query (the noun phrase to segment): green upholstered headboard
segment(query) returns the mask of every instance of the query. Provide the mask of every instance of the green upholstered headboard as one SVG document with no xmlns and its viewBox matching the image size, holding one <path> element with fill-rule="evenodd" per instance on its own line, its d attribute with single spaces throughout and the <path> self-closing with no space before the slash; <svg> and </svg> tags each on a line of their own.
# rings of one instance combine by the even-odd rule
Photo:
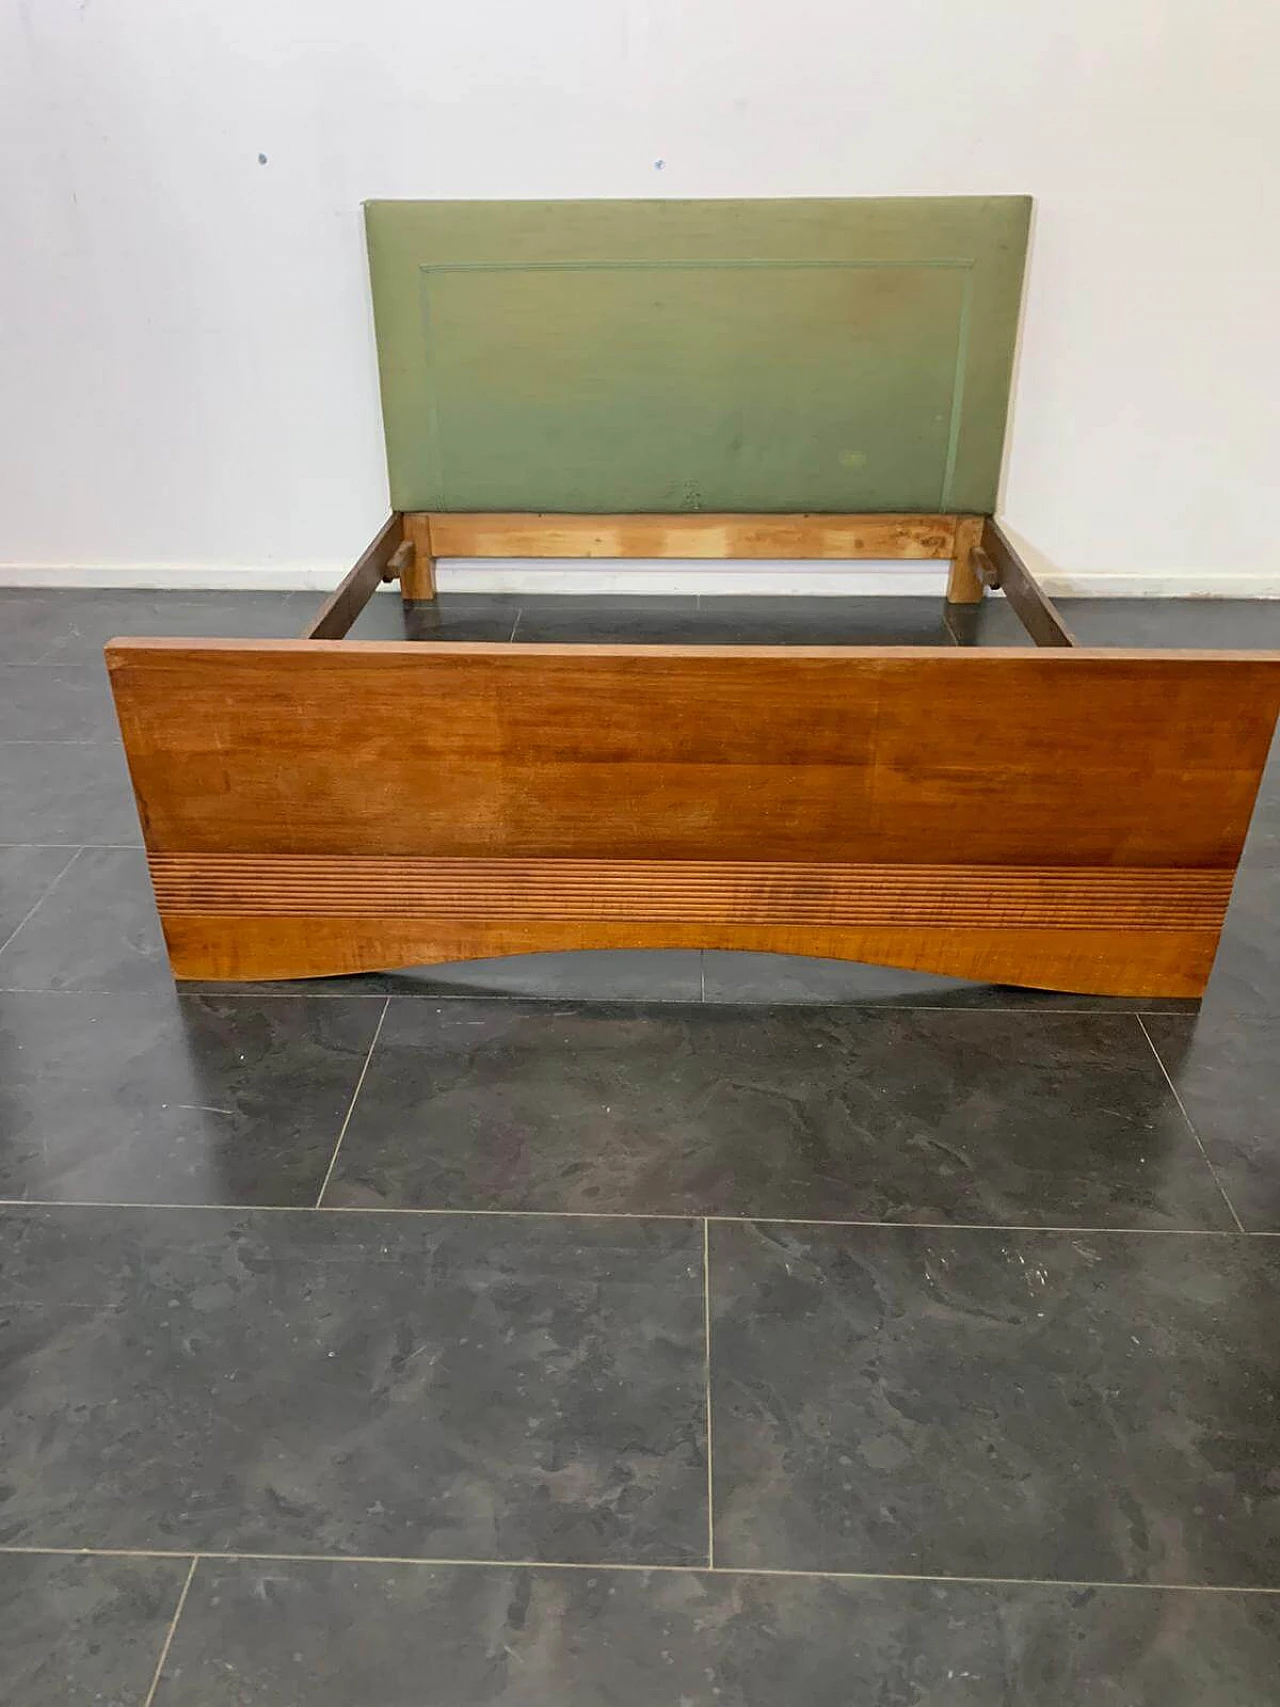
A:
<svg viewBox="0 0 1280 1707">
<path fill-rule="evenodd" d="M 980 198 L 367 203 L 366 214 L 392 502 L 400 510 L 639 511 L 991 511 L 995 509 L 1030 212 L 1029 197 Z"/>
</svg>

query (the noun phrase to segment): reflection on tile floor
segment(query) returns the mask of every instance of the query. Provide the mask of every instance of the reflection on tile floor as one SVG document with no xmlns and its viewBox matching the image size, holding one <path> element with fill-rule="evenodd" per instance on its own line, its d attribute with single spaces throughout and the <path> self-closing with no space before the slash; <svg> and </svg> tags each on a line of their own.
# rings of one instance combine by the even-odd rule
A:
<svg viewBox="0 0 1280 1707">
<path fill-rule="evenodd" d="M 6 1443 L 0 1529 L 6 1541 L 33 1546 L 678 1564 L 707 1562 L 703 1230 L 696 1221 L 338 1215 L 260 1211 L 11 1208 L 0 1210 L 5 1302 L 0 1358 L 27 1371 L 20 1392 L 0 1392 L 0 1435 Z"/>
<path fill-rule="evenodd" d="M 695 1573 L 599 1573 L 491 1568 L 447 1571 L 421 1566 L 300 1563 L 201 1562 L 157 1697 L 158 1707 L 236 1707 L 248 1700 L 340 1707 L 363 1700 L 393 1707 L 486 1702 L 498 1707 L 654 1707 L 655 1702 L 697 1707 L 849 1707 L 849 1703 L 953 1707 L 1097 1707 L 1097 1703 L 1160 1703 L 1162 1707 L 1271 1707 L 1280 1639 L 1280 1600 L 1260 1596 L 794 1578 Z"/>
<path fill-rule="evenodd" d="M 523 1707 L 680 1702 L 694 1707 L 1139 1702 L 1188 1707 L 1261 1707 L 1280 1676 L 1280 1350 L 1280 944 L 1280 759 L 1272 762 L 1205 1004 L 1052 996 L 833 962 L 697 953 L 542 955 L 283 986 L 172 988 L 99 659 L 113 633 L 296 634 L 317 602 L 308 596 L 0 592 L 0 1200 L 0 1645 L 5 1706 L 151 1707 L 489 1701 Z M 936 600 L 545 599 L 448 595 L 410 620 L 416 639 L 942 641 Z M 1064 601 L 1086 644 L 1280 646 L 1280 604 Z M 1006 608 L 990 600 L 975 619 L 987 644 L 1020 644 Z M 398 601 L 378 598 L 361 621 L 368 637 L 404 634 Z"/>
<path fill-rule="evenodd" d="M 0 1651 L 3 1655 L 3 1700 L 15 1707 L 130 1707 L 145 1700 L 190 1566 L 185 1559 L 7 1554 L 0 1556 Z"/>
<path fill-rule="evenodd" d="M 716 1558 L 723 1566 L 1106 1582 L 1271 1586 L 1274 1570 L 1275 1324 L 1280 1306 L 1280 1242 L 1151 1233 L 1113 1235 L 731 1223 L 712 1225 L 710 1242 Z"/>
<path fill-rule="evenodd" d="M 7 993 L 0 1002 L 0 1191 L 0 1199 L 99 1202 L 313 1205 L 317 1199 L 382 1013 L 377 1001 L 282 996 L 257 999 L 158 991 L 70 996 L 57 993 Z"/>
<path fill-rule="evenodd" d="M 392 999 L 324 1201 L 398 1208 L 496 1209 L 1120 1227 L 1233 1228 L 1232 1216 L 1136 1017 L 1126 1014 L 894 1011 L 839 1008 L 615 1007 Z"/>
</svg>

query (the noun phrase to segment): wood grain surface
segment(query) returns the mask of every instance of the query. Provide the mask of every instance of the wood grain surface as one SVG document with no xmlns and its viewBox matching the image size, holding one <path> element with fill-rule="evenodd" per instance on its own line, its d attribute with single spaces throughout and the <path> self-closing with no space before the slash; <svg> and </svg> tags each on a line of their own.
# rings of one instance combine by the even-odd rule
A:
<svg viewBox="0 0 1280 1707">
<path fill-rule="evenodd" d="M 116 641 L 107 649 L 112 681 L 174 965 L 182 976 L 285 977 L 541 946 L 733 946 L 852 956 L 1006 981 L 1129 994 L 1194 994 L 1207 972 L 1280 702 L 1280 657 L 1265 655 L 976 651 Z"/>
<path fill-rule="evenodd" d="M 979 556 L 985 566 L 994 572 L 995 584 L 999 586 L 1029 635 L 1040 647 L 1075 647 L 1076 639 L 1049 596 L 1045 593 L 1008 538 L 993 518 L 987 517 L 983 523 Z"/>
<path fill-rule="evenodd" d="M 436 593 L 435 566 L 436 549 L 433 535 L 432 520 L 428 515 L 419 512 L 405 515 L 403 519 L 405 538 L 413 546 L 413 560 L 402 573 L 400 579 L 402 598 L 410 603 L 434 599 Z"/>
<path fill-rule="evenodd" d="M 844 926 L 877 924 L 1015 927 L 1198 929 L 1219 926 L 1231 892 L 1229 872 L 1060 867 L 1025 870 L 1001 866 L 873 865 L 692 861 L 552 860 L 154 853 L 149 860 L 157 901 L 167 915 L 241 914 L 248 902 L 263 916 L 359 917 L 367 913 L 373 895 L 400 918 L 567 920 L 626 919 Z"/>
<path fill-rule="evenodd" d="M 982 519 L 936 514 L 677 514 L 581 515 L 538 513 L 431 513 L 427 520 L 437 556 L 462 558 L 753 559 L 836 559 L 933 560 L 951 558 L 959 522 L 980 532 Z M 419 518 L 410 513 L 405 526 L 416 527 Z"/>
<path fill-rule="evenodd" d="M 164 916 L 163 925 L 173 973 L 179 979 L 275 980 L 347 974 L 517 954 L 585 949 L 723 949 L 836 958 L 988 982 L 1101 995 L 1194 998 L 1202 992 L 1213 963 L 1219 930 L 1130 932 L 1040 929 L 769 926 L 602 921 L 580 922 L 465 921 L 397 919 L 377 910 L 359 918 L 279 918 L 256 915 Z"/>
<path fill-rule="evenodd" d="M 975 604 L 982 600 L 986 589 L 974 566 L 973 557 L 981 539 L 985 517 L 965 516 L 957 519 L 946 597 L 947 604 Z"/>
<path fill-rule="evenodd" d="M 337 640 L 345 635 L 371 596 L 379 587 L 396 554 L 403 549 L 403 519 L 399 513 L 393 513 L 336 589 L 322 605 L 316 616 L 303 632 L 301 638 L 305 640 Z"/>
</svg>

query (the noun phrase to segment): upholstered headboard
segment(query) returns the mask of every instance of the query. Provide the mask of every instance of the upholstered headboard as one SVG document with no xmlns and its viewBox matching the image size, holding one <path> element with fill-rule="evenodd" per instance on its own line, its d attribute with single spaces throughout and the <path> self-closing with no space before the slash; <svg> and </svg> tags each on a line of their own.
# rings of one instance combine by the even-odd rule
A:
<svg viewBox="0 0 1280 1707">
<path fill-rule="evenodd" d="M 399 510 L 612 511 L 992 511 L 996 503 L 1030 212 L 1028 197 L 918 199 L 492 202 L 369 202 L 366 214 L 392 504 Z"/>
</svg>

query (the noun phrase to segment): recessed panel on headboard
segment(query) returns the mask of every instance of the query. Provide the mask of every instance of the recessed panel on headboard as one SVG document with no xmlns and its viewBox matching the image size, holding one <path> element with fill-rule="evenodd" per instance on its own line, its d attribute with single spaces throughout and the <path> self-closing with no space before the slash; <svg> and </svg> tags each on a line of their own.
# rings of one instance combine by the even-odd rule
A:
<svg viewBox="0 0 1280 1707">
<path fill-rule="evenodd" d="M 1001 461 L 1030 210 L 1026 197 L 924 199 L 515 202 L 369 202 L 366 211 L 392 503 L 399 510 L 586 511 L 993 511 Z"/>
</svg>

